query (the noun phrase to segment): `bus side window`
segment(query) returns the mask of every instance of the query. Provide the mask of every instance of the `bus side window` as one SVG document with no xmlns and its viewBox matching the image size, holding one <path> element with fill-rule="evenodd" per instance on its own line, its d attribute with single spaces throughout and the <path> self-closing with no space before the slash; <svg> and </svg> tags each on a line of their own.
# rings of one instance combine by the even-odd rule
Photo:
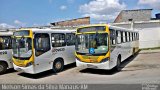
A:
<svg viewBox="0 0 160 90">
<path fill-rule="evenodd" d="M 111 29 L 110 30 L 110 35 L 111 45 L 115 45 L 116 43 L 116 34 L 115 30 Z"/>
<path fill-rule="evenodd" d="M 139 41 L 139 33 L 137 33 L 137 38 Z"/>
<path fill-rule="evenodd" d="M 137 40 L 137 36 L 135 32 L 134 35 L 135 33 L 135 40 Z"/>
<path fill-rule="evenodd" d="M 134 33 L 132 31 L 132 41 L 134 41 Z"/>
<path fill-rule="evenodd" d="M 61 47 L 66 45 L 65 38 L 65 34 L 61 33 L 52 33 L 51 37 L 52 43 L 52 47 Z"/>
<path fill-rule="evenodd" d="M 66 36 L 66 42 L 67 46 L 75 45 L 75 34 L 73 33 L 67 33 Z"/>
<path fill-rule="evenodd" d="M 11 49 L 12 45 L 11 38 L 10 36 L 1 36 L 0 39 L 0 50 Z"/>
<path fill-rule="evenodd" d="M 2 44 L 3 40 L 1 36 L 0 38 L 0 50 L 2 50 Z"/>
<path fill-rule="evenodd" d="M 124 39 L 123 32 L 123 31 L 121 31 L 121 41 L 123 44 L 124 40 L 123 37 Z"/>
<path fill-rule="evenodd" d="M 130 36 L 131 38 L 130 32 L 128 32 L 129 36 L 128 37 L 130 42 L 131 40 Z"/>
<path fill-rule="evenodd" d="M 138 33 L 136 33 L 136 40 L 138 40 Z"/>
<path fill-rule="evenodd" d="M 136 39 L 137 41 L 137 33 L 135 33 Z"/>
<path fill-rule="evenodd" d="M 41 55 L 46 52 L 50 50 L 50 43 L 49 34 L 39 33 L 35 35 L 35 55 L 37 56 Z"/>
<path fill-rule="evenodd" d="M 127 39 L 127 32 L 124 32 L 124 33 L 125 42 L 129 41 Z"/>
<path fill-rule="evenodd" d="M 130 41 L 133 41 L 132 34 L 132 32 L 130 32 Z"/>
<path fill-rule="evenodd" d="M 129 39 L 130 35 L 129 37 L 129 32 L 127 32 L 127 42 L 131 41 Z"/>
<path fill-rule="evenodd" d="M 134 33 L 134 37 L 136 41 L 136 33 Z"/>
<path fill-rule="evenodd" d="M 134 35 L 135 35 L 133 31 L 132 35 L 133 34 L 133 42 L 135 40 L 135 36 Z"/>
<path fill-rule="evenodd" d="M 132 34 L 134 34 L 134 42 L 136 38 L 135 33 Z"/>
<path fill-rule="evenodd" d="M 120 44 L 121 42 L 121 32 L 120 31 L 116 31 L 117 43 Z"/>
</svg>

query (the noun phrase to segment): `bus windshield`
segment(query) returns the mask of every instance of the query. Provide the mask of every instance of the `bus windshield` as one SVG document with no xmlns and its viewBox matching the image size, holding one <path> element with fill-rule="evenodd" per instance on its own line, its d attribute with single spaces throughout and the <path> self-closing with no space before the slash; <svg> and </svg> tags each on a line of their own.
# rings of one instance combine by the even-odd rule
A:
<svg viewBox="0 0 160 90">
<path fill-rule="evenodd" d="M 13 41 L 13 45 L 12 43 L 13 47 L 12 45 L 13 49 L 13 55 L 15 58 L 24 59 L 29 59 L 31 57 L 32 53 L 32 47 L 31 49 L 32 45 L 32 41 L 31 38 L 21 37 L 23 38 L 14 38 Z"/>
<path fill-rule="evenodd" d="M 108 50 L 108 34 L 106 33 L 101 33 L 87 34 L 83 34 L 85 33 L 78 35 L 76 37 L 77 41 L 76 39 L 77 43 L 76 41 L 76 49 L 77 53 L 86 54 L 94 54 L 92 55 L 97 54 L 101 54 L 99 55 L 104 54 L 106 54 Z"/>
</svg>

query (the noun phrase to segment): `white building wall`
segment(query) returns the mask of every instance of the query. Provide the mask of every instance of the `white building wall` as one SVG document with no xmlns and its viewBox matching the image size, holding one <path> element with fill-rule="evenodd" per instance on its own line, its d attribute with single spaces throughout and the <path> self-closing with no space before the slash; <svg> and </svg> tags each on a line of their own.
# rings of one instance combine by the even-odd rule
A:
<svg viewBox="0 0 160 90">
<path fill-rule="evenodd" d="M 140 41 L 139 46 L 141 48 L 149 48 L 160 47 L 160 26 L 159 28 L 155 27 L 157 28 L 144 28 L 141 30 L 139 30 L 139 43 Z"/>
</svg>

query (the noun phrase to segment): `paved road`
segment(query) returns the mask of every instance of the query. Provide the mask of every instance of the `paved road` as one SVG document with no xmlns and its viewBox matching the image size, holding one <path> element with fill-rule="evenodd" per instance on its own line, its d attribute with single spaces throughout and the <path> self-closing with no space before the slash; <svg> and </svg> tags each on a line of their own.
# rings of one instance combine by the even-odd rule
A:
<svg viewBox="0 0 160 90">
<path fill-rule="evenodd" d="M 127 61 L 123 62 L 123 67 L 122 71 L 117 73 L 113 70 L 107 71 L 108 70 L 103 70 L 87 69 L 84 67 L 75 67 L 75 64 L 70 65 L 65 67 L 65 70 L 62 72 L 56 74 L 51 71 L 52 70 L 49 71 L 34 75 L 28 74 L 21 72 L 17 72 L 11 69 L 12 70 L 8 70 L 7 74 L 1 75 L 0 76 L 0 83 L 3 84 L 135 84 L 152 83 L 156 83 L 160 84 L 160 50 L 152 50 L 148 51 L 146 50 L 139 52 L 139 54 L 126 60 Z"/>
</svg>

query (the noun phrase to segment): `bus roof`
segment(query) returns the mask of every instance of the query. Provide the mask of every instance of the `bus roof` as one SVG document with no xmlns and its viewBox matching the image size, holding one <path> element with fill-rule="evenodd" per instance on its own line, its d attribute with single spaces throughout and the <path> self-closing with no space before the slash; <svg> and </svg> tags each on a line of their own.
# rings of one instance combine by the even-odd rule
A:
<svg viewBox="0 0 160 90">
<path fill-rule="evenodd" d="M 81 28 L 93 26 L 105 26 L 109 24 L 87 24 L 89 25 L 84 25 L 77 27 L 80 28 Z"/>
<path fill-rule="evenodd" d="M 133 30 L 133 29 L 124 28 L 116 26 L 113 26 L 109 24 L 88 24 L 90 25 L 81 26 L 77 28 L 83 28 L 93 26 L 107 26 L 112 29 L 119 30 L 127 31 L 132 32 L 138 32 L 138 30 L 136 29 Z"/>
<path fill-rule="evenodd" d="M 116 26 L 109 25 L 108 24 L 109 28 L 117 30 L 120 30 L 132 32 L 138 32 L 138 30 L 136 29 L 132 29 L 124 28 Z"/>
<path fill-rule="evenodd" d="M 5 31 L 0 31 L 0 36 L 12 36 L 13 34 L 13 32 L 7 30 Z"/>
<path fill-rule="evenodd" d="M 72 30 L 66 29 L 49 29 L 51 28 L 47 29 L 37 29 L 33 28 L 35 29 L 21 29 L 17 31 L 26 30 L 30 30 L 36 33 L 73 33 L 77 30 L 70 29 Z"/>
</svg>

